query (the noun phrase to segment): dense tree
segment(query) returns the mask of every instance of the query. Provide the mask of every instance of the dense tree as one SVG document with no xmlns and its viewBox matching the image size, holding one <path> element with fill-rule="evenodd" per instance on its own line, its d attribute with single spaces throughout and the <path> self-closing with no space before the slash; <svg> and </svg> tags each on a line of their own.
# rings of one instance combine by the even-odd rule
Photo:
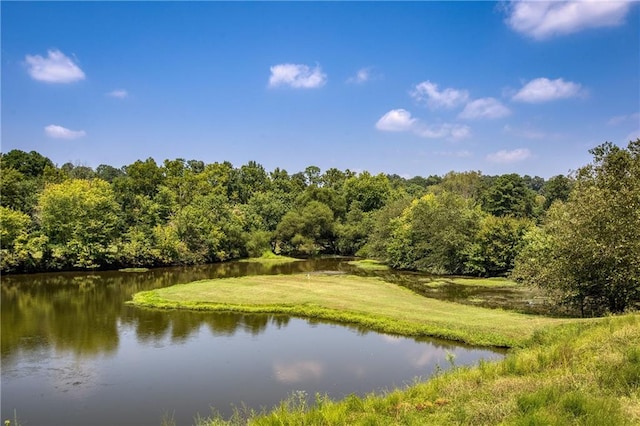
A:
<svg viewBox="0 0 640 426">
<path fill-rule="evenodd" d="M 530 219 L 507 217 L 498 217 L 491 215 L 485 215 L 481 221 L 479 230 L 474 239 L 474 243 L 470 258 L 467 264 L 467 272 L 487 276 L 493 276 L 505 274 L 513 269 L 516 257 L 522 248 L 524 235 L 536 225 Z"/>
<path fill-rule="evenodd" d="M 100 164 L 96 169 L 95 173 L 96 177 L 111 183 L 118 177 L 124 176 L 125 172 L 121 169 L 116 168 L 110 165 Z"/>
<path fill-rule="evenodd" d="M 276 232 L 279 249 L 286 253 L 291 253 L 314 254 L 332 250 L 335 240 L 335 224 L 332 210 L 326 205 L 318 201 L 312 201 L 301 209 L 289 211 L 278 225 Z"/>
<path fill-rule="evenodd" d="M 37 217 L 43 233 L 48 239 L 51 249 L 52 266 L 57 268 L 72 267 L 95 267 L 113 262 L 116 250 L 114 242 L 118 234 L 119 214 L 120 208 L 115 199 L 114 193 L 108 183 L 99 179 L 89 180 L 72 179 L 58 184 L 47 185 L 39 199 Z"/>
<path fill-rule="evenodd" d="M 346 180 L 344 184 L 344 192 L 346 199 L 348 209 L 352 203 L 357 202 L 357 207 L 364 212 L 368 212 L 379 209 L 385 204 L 391 193 L 391 186 L 388 179 L 384 174 L 380 174 L 373 176 L 369 173 L 365 171 Z"/>
<path fill-rule="evenodd" d="M 536 205 L 535 193 L 527 187 L 523 178 L 517 174 L 500 175 L 487 190 L 484 194 L 483 206 L 484 210 L 496 216 L 533 217 Z"/>
<path fill-rule="evenodd" d="M 541 191 L 545 198 L 543 207 L 545 210 L 549 208 L 554 201 L 558 200 L 563 201 L 567 201 L 571 191 L 573 184 L 571 179 L 563 175 L 558 175 L 549 179 L 543 186 Z"/>
<path fill-rule="evenodd" d="M 52 167 L 54 166 L 53 162 L 49 159 L 34 151 L 27 153 L 20 150 L 14 149 L 5 154 L 0 154 L 0 163 L 3 170 L 6 168 L 11 168 L 18 171 L 23 175 L 30 178 L 39 177 L 43 175 L 44 171 L 47 166 Z"/>
<path fill-rule="evenodd" d="M 14 209 L 31 215 L 37 202 L 37 194 L 42 183 L 37 179 L 28 177 L 19 171 L 10 167 L 3 167 L 0 176 L 0 205 Z"/>
<path fill-rule="evenodd" d="M 393 224 L 391 240 L 387 246 L 387 260 L 392 267 L 442 273 L 460 274 L 469 272 L 467 264 L 473 247 L 474 238 L 479 227 L 483 212 L 471 201 L 453 193 L 444 192 L 440 195 L 428 194 L 412 203 Z"/>
<path fill-rule="evenodd" d="M 460 195 L 464 198 L 480 202 L 486 189 L 487 183 L 480 171 L 456 172 L 451 171 L 445 175 L 440 183 L 432 188 L 432 192 L 437 193 L 444 191 Z"/>
<path fill-rule="evenodd" d="M 396 219 L 400 217 L 405 209 L 411 205 L 412 197 L 404 197 L 389 202 L 382 208 L 374 212 L 371 218 L 371 226 L 368 238 L 366 243 L 360 250 L 360 255 L 373 258 L 382 261 L 387 261 L 387 247 L 391 240 L 391 237 L 395 229 Z"/>
<path fill-rule="evenodd" d="M 514 272 L 515 278 L 526 283 L 540 286 L 556 296 L 558 301 L 579 309 L 583 314 L 599 314 L 607 311 L 616 313 L 640 303 L 640 139 L 629 143 L 628 149 L 622 149 L 610 143 L 606 143 L 590 151 L 594 156 L 594 162 L 578 170 L 574 189 L 566 203 L 557 202 L 551 206 L 543 228 L 527 235 L 528 244 L 518 258 Z"/>
</svg>

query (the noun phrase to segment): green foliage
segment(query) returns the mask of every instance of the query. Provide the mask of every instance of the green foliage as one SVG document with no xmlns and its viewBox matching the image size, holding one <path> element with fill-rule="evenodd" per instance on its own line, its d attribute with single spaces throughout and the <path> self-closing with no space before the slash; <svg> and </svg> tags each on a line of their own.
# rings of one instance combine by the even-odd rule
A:
<svg viewBox="0 0 640 426">
<path fill-rule="evenodd" d="M 564 202 L 568 200 L 574 182 L 569 178 L 563 175 L 558 175 L 549 179 L 542 188 L 542 194 L 544 195 L 545 199 L 543 207 L 546 211 L 550 207 L 553 202 L 557 200 Z"/>
<path fill-rule="evenodd" d="M 606 312 L 622 312 L 640 303 L 640 140 L 629 143 L 628 149 L 622 149 L 607 143 L 593 149 L 594 163 L 578 170 L 574 189 L 566 203 L 556 202 L 550 208 L 543 228 L 526 237 L 528 244 L 519 257 L 514 273 L 515 278 L 526 283 L 539 286 L 554 294 L 559 302 L 579 310 L 584 315 L 597 315 Z"/>
<path fill-rule="evenodd" d="M 524 235 L 535 226 L 531 220 L 511 217 L 498 217 L 487 215 L 482 218 L 479 230 L 475 237 L 475 241 L 471 251 L 470 257 L 467 263 L 468 271 L 479 275 L 492 276 L 505 274 L 513 269 L 516 257 L 522 248 Z"/>
<path fill-rule="evenodd" d="M 428 194 L 418 200 L 414 200 L 398 219 L 393 220 L 391 239 L 386 248 L 388 263 L 395 268 L 410 269 L 441 273 L 459 274 L 468 272 L 469 253 L 471 253 L 473 241 L 480 224 L 482 213 L 471 201 L 452 193 L 444 192 L 439 195 Z"/>
<path fill-rule="evenodd" d="M 2 169 L 9 168 L 13 169 L 19 172 L 23 175 L 30 178 L 34 178 L 42 176 L 46 167 L 53 167 L 54 165 L 51 160 L 34 151 L 27 153 L 20 150 L 14 149 L 5 154 L 0 154 L 0 160 Z"/>
<path fill-rule="evenodd" d="M 379 209 L 384 206 L 391 192 L 391 187 L 388 179 L 385 175 L 381 174 L 374 176 L 365 171 L 356 176 L 351 177 L 346 180 L 344 184 L 344 191 L 348 207 L 350 207 L 352 203 L 357 202 L 360 209 L 364 212 L 368 212 Z"/>
<path fill-rule="evenodd" d="M 46 237 L 32 234 L 30 233 L 32 226 L 31 218 L 26 214 L 4 207 L 0 207 L 0 270 L 5 271 L 10 271 L 22 269 L 33 270 L 40 268 L 44 252 L 44 247 L 47 241 Z"/>
<path fill-rule="evenodd" d="M 289 211 L 278 225 L 276 232 L 276 237 L 279 249 L 284 253 L 316 254 L 331 249 L 334 241 L 334 229 L 335 225 L 333 212 L 327 205 L 317 201 L 311 201 L 303 209 Z"/>
<path fill-rule="evenodd" d="M 38 219 L 42 232 L 48 239 L 51 250 L 51 266 L 55 268 L 76 267 L 94 267 L 112 262 L 115 248 L 113 242 L 118 233 L 119 215 L 120 208 L 109 184 L 99 179 L 89 180 L 70 179 L 59 184 L 48 185 L 41 194 L 38 203 Z"/>
<path fill-rule="evenodd" d="M 535 193 L 525 184 L 525 180 L 520 176 L 516 174 L 507 174 L 498 177 L 492 184 L 484 194 L 483 206 L 484 210 L 496 216 L 533 217 L 536 205 L 535 198 Z"/>
</svg>

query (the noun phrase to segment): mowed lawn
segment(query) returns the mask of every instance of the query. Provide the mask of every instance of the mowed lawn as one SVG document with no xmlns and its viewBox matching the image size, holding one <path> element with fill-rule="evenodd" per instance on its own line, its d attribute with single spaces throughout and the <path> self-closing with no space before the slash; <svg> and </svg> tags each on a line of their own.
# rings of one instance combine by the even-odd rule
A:
<svg viewBox="0 0 640 426">
<path fill-rule="evenodd" d="M 261 276 L 206 280 L 138 293 L 134 297 L 132 303 L 138 306 L 171 309 L 189 309 L 254 313 L 279 313 L 351 323 L 379 331 L 410 336 L 432 336 L 480 345 L 507 347 L 521 346 L 538 330 L 551 325 L 581 321 L 576 319 L 562 319 L 523 314 L 502 310 L 482 308 L 427 298 L 416 294 L 409 290 L 374 277 L 361 277 L 349 275 L 312 273 L 308 274 Z"/>
</svg>

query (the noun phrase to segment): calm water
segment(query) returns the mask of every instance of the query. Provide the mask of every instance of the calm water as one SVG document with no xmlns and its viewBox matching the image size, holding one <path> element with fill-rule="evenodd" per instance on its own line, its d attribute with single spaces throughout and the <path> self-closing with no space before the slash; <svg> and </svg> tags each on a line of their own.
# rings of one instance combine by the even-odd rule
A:
<svg viewBox="0 0 640 426">
<path fill-rule="evenodd" d="M 180 425 L 192 424 L 195 414 L 206 416 L 214 409 L 225 416 L 231 415 L 233 407 L 269 408 L 295 391 L 304 391 L 311 396 L 318 392 L 336 398 L 405 386 L 417 376 L 427 378 L 438 368 L 448 368 L 447 356 L 453 353 L 456 365 L 475 363 L 479 358 L 496 359 L 502 356 L 500 352 L 457 345 L 442 341 L 401 338 L 349 327 L 282 316 L 221 314 L 186 312 L 161 312 L 139 309 L 125 304 L 135 292 L 206 278 L 254 274 L 323 271 L 352 271 L 343 259 L 305 261 L 271 268 L 249 263 L 232 263 L 183 268 L 169 268 L 140 272 L 57 273 L 2 277 L 1 321 L 1 399 L 2 419 L 13 418 L 15 409 L 22 425 L 121 425 L 128 424 L 159 425 L 163 416 L 171 417 Z"/>
</svg>

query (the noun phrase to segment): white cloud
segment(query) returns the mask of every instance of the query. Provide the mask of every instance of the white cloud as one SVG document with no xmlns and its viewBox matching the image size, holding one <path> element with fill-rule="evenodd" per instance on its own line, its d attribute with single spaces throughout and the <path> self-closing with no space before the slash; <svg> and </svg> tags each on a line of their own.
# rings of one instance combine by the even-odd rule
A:
<svg viewBox="0 0 640 426">
<path fill-rule="evenodd" d="M 269 80 L 269 87 L 288 86 L 295 88 L 318 88 L 323 86 L 326 82 L 327 78 L 326 74 L 322 72 L 321 68 L 317 66 L 313 69 L 306 65 L 302 64 L 279 64 L 270 67 L 271 74 Z"/>
<path fill-rule="evenodd" d="M 39 55 L 26 55 L 25 60 L 28 67 L 28 73 L 33 79 L 50 83 L 69 83 L 85 79 L 85 74 L 71 59 L 58 50 L 48 50 L 48 54 L 46 58 Z"/>
<path fill-rule="evenodd" d="M 400 132 L 413 130 L 416 123 L 417 123 L 417 119 L 413 118 L 412 117 L 410 112 L 404 109 L 393 109 L 385 114 L 377 121 L 376 126 L 377 130 Z"/>
<path fill-rule="evenodd" d="M 503 150 L 493 153 L 487 155 L 486 160 L 496 163 L 511 163 L 521 161 L 531 157 L 531 153 L 529 149 L 523 148 L 519 148 L 511 151 Z"/>
<path fill-rule="evenodd" d="M 539 103 L 579 96 L 581 93 L 581 85 L 570 81 L 565 81 L 561 78 L 553 80 L 545 78 L 537 78 L 529 82 L 513 96 L 512 100 L 530 103 Z"/>
<path fill-rule="evenodd" d="M 471 133 L 469 126 L 464 125 L 445 123 L 438 125 L 432 125 L 428 126 L 421 123 L 414 129 L 415 133 L 421 137 L 438 139 L 439 138 L 447 138 L 451 140 L 461 140 L 469 137 Z"/>
<path fill-rule="evenodd" d="M 428 125 L 416 118 L 412 117 L 411 113 L 404 109 L 395 109 L 389 111 L 380 118 L 376 124 L 376 128 L 383 131 L 404 132 L 411 132 L 421 137 L 432 139 L 446 138 L 450 140 L 460 140 L 469 137 L 471 133 L 469 126 L 457 124 L 445 123 L 434 125 Z"/>
<path fill-rule="evenodd" d="M 467 158 L 474 156 L 472 152 L 467 150 L 466 150 L 462 150 L 458 151 L 437 151 L 433 153 L 436 155 L 448 157 Z"/>
<path fill-rule="evenodd" d="M 485 98 L 477 99 L 467 103 L 463 111 L 459 114 L 459 118 L 468 119 L 492 119 L 504 117 L 512 112 L 497 99 L 490 97 Z"/>
<path fill-rule="evenodd" d="M 503 127 L 503 131 L 505 134 L 516 135 L 514 136 L 530 139 L 541 139 L 551 136 L 546 133 L 538 130 L 533 129 L 527 126 L 520 128 L 514 128 L 508 124 Z"/>
<path fill-rule="evenodd" d="M 84 137 L 87 133 L 83 130 L 79 130 L 77 131 L 68 129 L 64 127 L 57 125 L 51 125 L 45 126 L 45 134 L 50 137 L 56 139 L 70 139 L 68 140 Z"/>
<path fill-rule="evenodd" d="M 629 120 L 631 121 L 635 121 L 637 124 L 640 120 L 640 113 L 637 112 L 632 114 L 616 116 L 608 120 L 607 124 L 612 126 L 616 126 L 625 122 Z"/>
<path fill-rule="evenodd" d="M 127 90 L 121 89 L 116 89 L 106 94 L 106 96 L 121 99 L 127 98 L 129 95 Z"/>
<path fill-rule="evenodd" d="M 427 80 L 418 84 L 413 91 L 409 92 L 411 96 L 418 101 L 425 102 L 431 109 L 442 108 L 447 108 L 449 109 L 464 104 L 469 99 L 469 93 L 465 90 L 447 88 L 441 91 L 438 90 L 438 85 Z"/>
<path fill-rule="evenodd" d="M 514 30 L 538 40 L 546 39 L 553 36 L 573 33 L 587 28 L 608 27 L 621 25 L 629 10 L 632 2 L 626 1 L 583 0 L 579 1 L 512 1 L 507 8 L 507 14 L 506 23 Z"/>
<path fill-rule="evenodd" d="M 371 80 L 373 79 L 373 75 L 371 73 L 371 68 L 369 67 L 367 68 L 363 68 L 357 71 L 357 73 L 353 76 L 348 79 L 347 78 L 347 83 L 361 84 Z"/>
</svg>

